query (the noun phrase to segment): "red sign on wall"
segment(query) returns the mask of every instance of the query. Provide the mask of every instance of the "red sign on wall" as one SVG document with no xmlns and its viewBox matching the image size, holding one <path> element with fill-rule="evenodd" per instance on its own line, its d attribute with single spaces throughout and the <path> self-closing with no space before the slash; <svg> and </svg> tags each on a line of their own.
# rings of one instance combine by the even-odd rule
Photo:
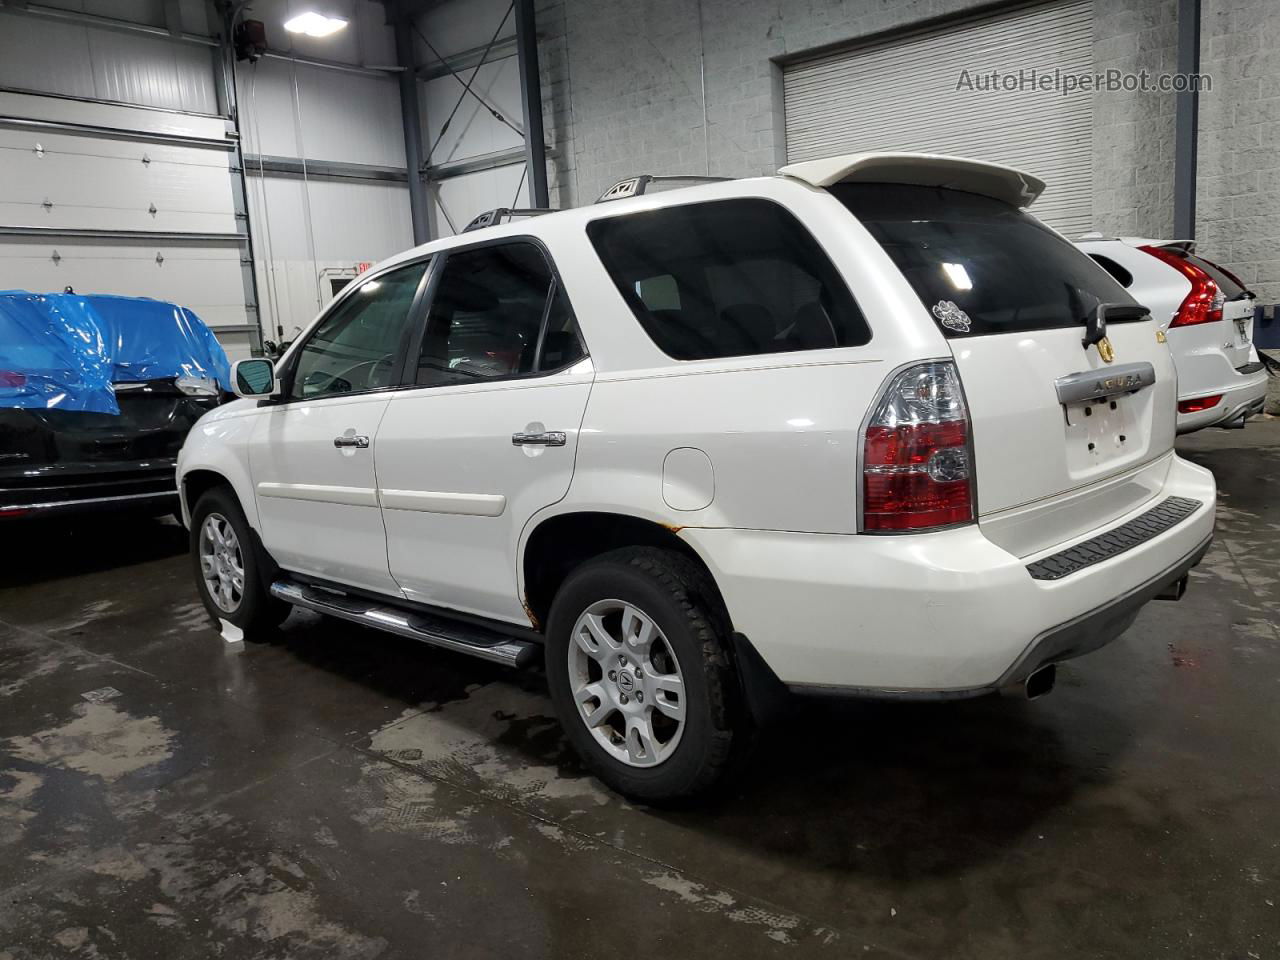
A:
<svg viewBox="0 0 1280 960">
<path fill-rule="evenodd" d="M 357 276 L 367 271 L 372 267 L 373 263 L 367 261 L 357 262 L 356 266 Z"/>
</svg>

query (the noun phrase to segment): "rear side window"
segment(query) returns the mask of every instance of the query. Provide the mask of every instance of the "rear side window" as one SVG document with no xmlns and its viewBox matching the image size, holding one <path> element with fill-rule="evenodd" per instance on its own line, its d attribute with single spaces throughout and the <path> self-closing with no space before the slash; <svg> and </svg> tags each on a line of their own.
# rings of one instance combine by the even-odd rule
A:
<svg viewBox="0 0 1280 960">
<path fill-rule="evenodd" d="M 893 260 L 947 336 L 998 334 L 1069 327 L 1083 324 L 1101 302 L 1134 305 L 1135 301 L 1114 278 L 1097 268 L 1083 252 L 1016 207 L 994 199 L 948 189 L 906 184 L 837 184 L 829 190 L 862 222 Z"/>
<path fill-rule="evenodd" d="M 513 377 L 553 370 L 573 363 L 584 355 L 570 307 L 541 251 L 529 242 L 514 242 L 449 253 L 428 316 L 415 379 L 418 386 L 437 386 Z"/>
<path fill-rule="evenodd" d="M 1099 254 L 1089 253 L 1090 257 L 1119 283 L 1126 288 L 1130 287 L 1133 282 L 1133 277 L 1130 271 L 1111 258 Z"/>
<path fill-rule="evenodd" d="M 664 353 L 680 361 L 864 345 L 871 334 L 850 292 L 821 247 L 793 215 L 775 203 L 761 199 L 740 199 L 690 204 L 597 220 L 588 225 L 588 235 L 609 275 L 649 336 Z"/>
</svg>

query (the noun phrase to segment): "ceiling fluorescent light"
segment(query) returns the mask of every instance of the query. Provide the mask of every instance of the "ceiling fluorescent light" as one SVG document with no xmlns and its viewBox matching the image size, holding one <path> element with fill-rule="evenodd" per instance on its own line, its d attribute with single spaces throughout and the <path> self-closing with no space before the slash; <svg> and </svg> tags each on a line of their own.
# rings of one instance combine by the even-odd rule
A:
<svg viewBox="0 0 1280 960">
<path fill-rule="evenodd" d="M 292 33 L 299 33 L 316 38 L 322 38 L 337 32 L 347 26 L 347 20 L 340 17 L 331 17 L 312 11 L 308 11 L 292 18 L 285 22 L 284 26 L 286 30 Z"/>
</svg>

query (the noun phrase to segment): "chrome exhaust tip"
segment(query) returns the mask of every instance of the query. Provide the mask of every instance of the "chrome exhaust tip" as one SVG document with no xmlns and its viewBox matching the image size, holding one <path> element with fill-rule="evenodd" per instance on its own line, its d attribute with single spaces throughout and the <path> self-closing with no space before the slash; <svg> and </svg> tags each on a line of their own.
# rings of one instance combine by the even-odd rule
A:
<svg viewBox="0 0 1280 960">
<path fill-rule="evenodd" d="M 1033 700 L 1048 694 L 1054 687 L 1056 679 L 1056 665 L 1050 664 L 1036 669 L 1022 682 L 1015 682 L 1001 688 L 1000 692 L 1003 696 L 1020 699 Z"/>
<path fill-rule="evenodd" d="M 1048 694 L 1053 690 L 1056 680 L 1056 665 L 1050 664 L 1032 673 L 1024 683 L 1025 695 L 1028 700 L 1033 700 Z"/>
<path fill-rule="evenodd" d="M 1188 574 L 1183 576 L 1167 585 L 1153 598 L 1158 600 L 1175 601 L 1180 600 L 1185 593 L 1188 581 Z"/>
</svg>

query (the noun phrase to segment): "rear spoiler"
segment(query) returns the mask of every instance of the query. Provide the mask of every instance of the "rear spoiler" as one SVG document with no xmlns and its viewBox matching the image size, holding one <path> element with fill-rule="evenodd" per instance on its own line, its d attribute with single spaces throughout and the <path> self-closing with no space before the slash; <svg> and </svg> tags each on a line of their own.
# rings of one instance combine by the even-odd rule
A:
<svg viewBox="0 0 1280 960">
<path fill-rule="evenodd" d="M 1021 207 L 1030 206 L 1045 189 L 1045 183 L 1037 177 L 1009 167 L 961 157 L 918 153 L 860 153 L 794 163 L 778 169 L 780 175 L 796 178 L 817 187 L 825 187 L 838 183 L 860 182 L 889 183 L 944 187 L 987 196 Z"/>
</svg>

